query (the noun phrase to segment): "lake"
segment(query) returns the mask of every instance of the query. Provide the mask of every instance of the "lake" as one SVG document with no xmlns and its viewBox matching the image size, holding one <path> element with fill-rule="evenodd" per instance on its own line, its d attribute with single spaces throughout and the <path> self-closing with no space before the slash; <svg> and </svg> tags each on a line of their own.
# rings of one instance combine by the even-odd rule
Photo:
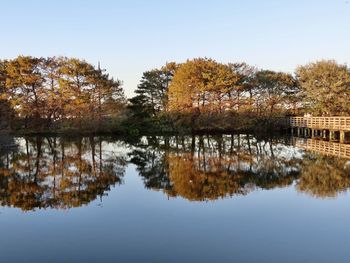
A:
<svg viewBox="0 0 350 263">
<path fill-rule="evenodd" d="M 350 262 L 350 158 L 348 150 L 350 146 L 286 136 L 268 138 L 242 134 L 203 136 L 142 137 L 134 140 L 106 137 L 7 137 L 0 152 L 0 262 L 340 262 Z"/>
</svg>

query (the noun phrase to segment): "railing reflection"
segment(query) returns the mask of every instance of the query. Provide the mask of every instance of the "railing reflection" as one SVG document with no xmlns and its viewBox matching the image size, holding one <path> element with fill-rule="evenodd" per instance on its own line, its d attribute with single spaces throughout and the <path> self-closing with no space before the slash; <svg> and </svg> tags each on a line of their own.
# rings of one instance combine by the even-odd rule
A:
<svg viewBox="0 0 350 263">
<path fill-rule="evenodd" d="M 293 144 L 298 147 L 302 148 L 306 150 L 321 154 L 328 156 L 332 156 L 350 159 L 350 144 L 346 144 L 334 142 L 319 140 L 304 138 L 293 137 Z"/>
</svg>

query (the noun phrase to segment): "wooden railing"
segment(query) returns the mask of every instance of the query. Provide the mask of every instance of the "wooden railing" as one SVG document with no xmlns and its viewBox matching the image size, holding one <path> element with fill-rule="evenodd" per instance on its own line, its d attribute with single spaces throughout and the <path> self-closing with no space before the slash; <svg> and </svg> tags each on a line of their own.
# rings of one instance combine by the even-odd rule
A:
<svg viewBox="0 0 350 263">
<path fill-rule="evenodd" d="M 345 158 L 350 159 L 350 144 L 344 144 L 326 141 L 309 139 L 298 138 L 294 137 L 296 138 L 293 138 L 293 144 L 298 147 L 306 150 L 318 153 L 329 156 L 333 156 Z"/>
<path fill-rule="evenodd" d="M 350 131 L 350 117 L 290 117 L 289 122 L 290 126 L 293 127 L 299 127 L 317 129 L 324 129 L 342 131 Z"/>
</svg>

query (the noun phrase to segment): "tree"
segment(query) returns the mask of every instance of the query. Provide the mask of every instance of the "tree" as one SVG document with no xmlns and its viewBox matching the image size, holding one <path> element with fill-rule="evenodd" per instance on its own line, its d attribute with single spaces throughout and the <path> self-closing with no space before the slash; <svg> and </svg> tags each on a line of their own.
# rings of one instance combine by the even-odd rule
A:
<svg viewBox="0 0 350 263">
<path fill-rule="evenodd" d="M 350 109 L 349 105 L 350 97 L 350 69 L 345 65 L 338 64 L 336 61 L 330 60 L 325 60 L 298 67 L 296 71 L 297 78 L 300 84 L 302 91 L 302 93 L 305 97 L 305 107 L 316 114 L 321 115 L 327 114 L 328 115 L 337 115 L 350 114 Z"/>
<path fill-rule="evenodd" d="M 64 98 L 64 106 L 63 104 L 64 111 L 68 118 L 73 119 L 78 119 L 79 127 L 82 128 L 82 121 L 86 114 L 90 114 L 89 103 L 91 94 L 89 92 L 92 88 L 90 81 L 93 78 L 94 70 L 93 66 L 84 61 L 79 60 L 74 58 L 71 59 L 67 58 L 61 58 L 60 61 L 61 65 L 59 71 L 61 75 L 60 84 Z"/>
<path fill-rule="evenodd" d="M 140 98 L 145 112 L 147 112 L 150 116 L 154 116 L 162 110 L 163 110 L 166 102 L 166 94 L 167 84 L 166 79 L 163 79 L 163 71 L 156 69 L 150 71 L 144 72 L 140 83 L 137 88 L 135 92 Z"/>
<path fill-rule="evenodd" d="M 293 107 L 289 104 L 293 101 L 293 97 L 297 94 L 299 89 L 297 83 L 291 74 L 266 70 L 261 70 L 256 73 L 256 86 L 257 90 L 256 99 L 256 110 L 259 115 L 264 114 L 272 115 L 278 112 L 283 112 Z M 264 111 L 264 109 L 268 109 L 268 112 Z"/>
<path fill-rule="evenodd" d="M 43 99 L 45 100 L 47 109 L 47 113 L 46 120 L 47 118 L 46 126 L 49 128 L 53 121 L 61 118 L 64 113 L 63 105 L 64 93 L 60 85 L 60 80 L 61 76 L 60 69 L 61 64 L 59 59 L 55 57 L 49 57 L 44 59 L 43 66 L 41 74 L 45 80 L 42 84 L 46 95 Z"/>
<path fill-rule="evenodd" d="M 235 90 L 237 100 L 236 101 L 236 107 L 237 111 L 241 110 L 243 105 L 244 109 L 243 110 L 253 110 L 253 97 L 255 96 L 256 88 L 255 77 L 257 70 L 255 67 L 251 66 L 244 62 L 240 63 L 232 63 L 234 64 L 229 63 L 228 66 L 238 75 L 238 79 Z"/>
<path fill-rule="evenodd" d="M 15 59 L 1 62 L 0 71 L 0 85 L 1 99 L 12 106 L 10 107 L 17 112 L 16 118 L 19 124 L 24 119 L 24 128 L 32 128 L 33 131 L 40 131 L 58 128 L 78 128 L 82 131 L 87 128 L 90 131 L 105 130 L 121 116 L 126 103 L 121 81 L 112 79 L 104 70 L 97 69 L 86 61 L 73 58 L 59 57 L 39 58 L 19 56 Z"/>
<path fill-rule="evenodd" d="M 102 127 L 102 120 L 108 118 L 110 121 L 110 118 L 117 118 L 123 110 L 126 102 L 125 96 L 122 87 L 122 82 L 118 80 L 115 80 L 109 76 L 109 74 L 105 73 L 105 70 L 101 70 L 99 66 L 98 69 L 94 71 L 91 77 L 91 83 L 93 86 L 91 92 L 90 111 L 90 115 L 93 120 L 96 114 L 97 116 L 97 127 Z"/>
<path fill-rule="evenodd" d="M 140 83 L 135 91 L 136 95 L 129 100 L 129 105 L 128 107 L 132 116 L 127 122 L 128 127 L 132 126 L 142 130 L 154 128 L 159 126 L 159 122 L 166 122 L 168 118 L 162 118 L 166 115 L 162 114 L 166 112 L 168 103 L 168 89 L 173 77 L 175 71 L 178 66 L 175 62 L 167 63 L 167 64 L 159 69 L 154 69 L 150 71 L 144 72 Z"/>
<path fill-rule="evenodd" d="M 141 80 L 135 92 L 137 95 L 129 101 L 135 106 L 141 106 L 143 109 L 143 111 L 152 117 L 156 116 L 158 113 L 166 109 L 167 104 L 168 100 L 168 87 L 172 80 L 175 70 L 178 66 L 174 63 L 167 63 L 165 66 L 159 69 L 152 69 L 154 70 L 144 72 Z"/>
<path fill-rule="evenodd" d="M 5 61 L 0 61 L 0 130 L 5 129 L 6 129 L 10 126 L 10 122 L 12 117 L 12 111 L 10 106 L 7 100 L 6 99 L 6 82 Z"/>
<path fill-rule="evenodd" d="M 201 111 L 207 111 L 222 112 L 226 107 L 230 105 L 230 95 L 239 79 L 238 75 L 226 65 L 217 62 L 211 59 L 201 58 L 190 60 L 181 65 L 175 73 L 173 80 L 169 88 L 169 110 L 186 113 L 191 112 L 195 112 L 197 108 Z"/>
<path fill-rule="evenodd" d="M 171 114 L 176 117 L 174 121 L 181 126 L 187 126 L 191 127 L 192 131 L 199 129 L 209 129 L 213 127 L 220 129 L 226 129 L 228 121 L 224 122 L 226 118 L 227 113 L 234 110 L 235 94 L 237 91 L 240 78 L 238 74 L 230 67 L 211 59 L 202 58 L 190 60 L 180 66 L 175 72 L 173 80 L 169 87 L 169 100 L 168 109 Z"/>
<path fill-rule="evenodd" d="M 44 80 L 41 74 L 41 70 L 43 66 L 44 58 L 36 58 L 28 56 L 19 56 L 17 59 L 6 62 L 5 65 L 6 85 L 5 90 L 6 99 L 10 102 L 12 108 L 16 110 L 20 117 L 25 119 L 25 128 L 28 124 L 28 119 L 32 119 L 38 121 L 45 116 L 47 105 L 44 100 L 45 92 L 42 85 L 43 85 Z"/>
</svg>

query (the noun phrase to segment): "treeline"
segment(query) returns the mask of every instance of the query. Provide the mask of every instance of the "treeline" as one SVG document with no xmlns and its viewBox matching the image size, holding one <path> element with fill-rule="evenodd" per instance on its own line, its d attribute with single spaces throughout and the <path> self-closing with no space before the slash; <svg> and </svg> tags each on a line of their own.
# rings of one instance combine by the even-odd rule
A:
<svg viewBox="0 0 350 263">
<path fill-rule="evenodd" d="M 0 110 L 1 116 L 0 121 L 2 128 L 6 127 L 13 131 L 39 132 L 54 131 L 87 131 L 91 132 L 108 131 L 112 132 L 121 123 L 125 109 L 126 101 L 120 81 L 112 78 L 103 70 L 90 64 L 83 60 L 73 58 L 59 57 L 38 58 L 26 56 L 20 56 L 14 59 L 0 61 Z"/>
<path fill-rule="evenodd" d="M 162 67 L 145 72 L 135 92 L 135 96 L 128 100 L 124 95 L 121 81 L 113 79 L 103 70 L 79 59 L 62 57 L 39 58 L 20 56 L 16 59 L 0 61 L 0 129 L 7 129 L 12 131 L 39 132 L 77 132 L 96 133 L 100 132 L 137 134 L 205 132 L 269 129 L 278 129 L 285 125 L 285 116 L 310 113 L 316 116 L 339 115 L 350 115 L 350 70 L 348 66 L 325 60 L 298 67 L 293 74 L 255 68 L 245 63 L 232 63 L 224 64 L 208 58 L 197 58 L 180 64 L 173 62 Z"/>
<path fill-rule="evenodd" d="M 141 130 L 148 130 L 150 126 L 158 130 L 174 130 L 189 129 L 193 131 L 219 131 L 246 130 L 260 128 L 270 128 L 274 129 L 283 125 L 284 117 L 290 115 L 300 115 L 308 112 L 315 116 L 336 115 L 350 115 L 350 109 L 350 69 L 345 65 L 341 65 L 334 61 L 321 61 L 298 67 L 294 74 L 259 69 L 244 63 L 235 63 L 223 64 L 211 59 L 202 58 L 185 61 L 183 64 L 169 63 L 161 68 L 145 72 L 136 91 L 136 96 L 129 100 L 133 118 L 129 119 L 130 124 Z"/>
</svg>

